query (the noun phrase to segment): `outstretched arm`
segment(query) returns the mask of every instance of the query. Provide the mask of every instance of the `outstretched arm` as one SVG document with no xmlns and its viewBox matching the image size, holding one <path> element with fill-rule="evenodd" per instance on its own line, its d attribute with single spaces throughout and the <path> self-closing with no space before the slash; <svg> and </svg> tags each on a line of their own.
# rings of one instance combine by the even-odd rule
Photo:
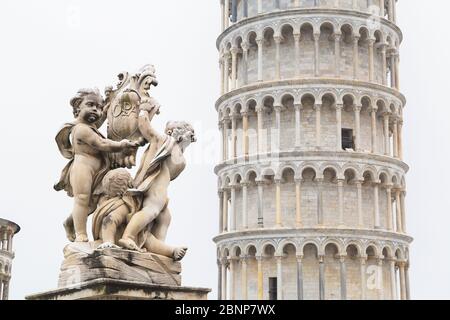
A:
<svg viewBox="0 0 450 320">
<path fill-rule="evenodd" d="M 131 148 L 138 147 L 138 143 L 136 143 L 126 140 L 119 142 L 103 138 L 97 134 L 94 130 L 86 126 L 82 126 L 76 130 L 76 134 L 75 139 L 90 146 L 95 149 L 104 152 L 119 152 L 126 148 Z"/>
<path fill-rule="evenodd" d="M 151 122 L 154 116 L 158 112 L 159 108 L 157 107 L 153 107 L 152 109 L 148 110 L 143 108 L 140 112 L 138 122 L 139 129 L 144 138 L 148 141 L 151 142 L 162 139 L 162 136 L 152 127 Z"/>
</svg>

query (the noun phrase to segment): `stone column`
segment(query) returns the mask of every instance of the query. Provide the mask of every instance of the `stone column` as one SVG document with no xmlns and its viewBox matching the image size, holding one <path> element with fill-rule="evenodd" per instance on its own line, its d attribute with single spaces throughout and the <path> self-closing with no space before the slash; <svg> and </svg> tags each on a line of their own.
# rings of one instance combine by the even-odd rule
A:
<svg viewBox="0 0 450 320">
<path fill-rule="evenodd" d="M 282 262 L 283 256 L 276 256 L 277 266 L 277 300 L 282 301 L 283 299 L 283 275 Z"/>
<path fill-rule="evenodd" d="M 227 266 L 228 262 L 227 258 L 223 258 L 222 261 L 222 292 L 221 296 L 222 300 L 228 300 L 227 293 L 228 289 L 227 288 Z"/>
<path fill-rule="evenodd" d="M 343 227 L 345 226 L 344 211 L 344 184 L 345 180 L 343 179 L 338 179 L 338 202 L 339 222 L 339 226 Z"/>
<path fill-rule="evenodd" d="M 231 205 L 230 216 L 231 214 L 230 221 L 230 231 L 236 231 L 236 190 L 238 186 L 235 184 L 233 184 L 229 187 L 231 187 Z"/>
<path fill-rule="evenodd" d="M 221 136 L 221 145 L 220 158 L 223 163 L 225 160 L 225 142 L 224 129 L 224 125 L 223 120 L 219 120 L 218 126 Z"/>
<path fill-rule="evenodd" d="M 242 113 L 241 111 L 243 128 L 242 133 L 242 137 L 243 141 L 242 142 L 242 146 L 243 150 L 242 150 L 245 161 L 247 161 L 249 156 L 249 146 L 248 127 L 248 121 L 249 113 L 246 111 L 243 112 Z"/>
<path fill-rule="evenodd" d="M 303 278 L 303 262 L 302 264 L 303 257 L 304 256 L 301 255 L 297 256 L 297 292 L 298 300 L 304 300 Z"/>
<path fill-rule="evenodd" d="M 233 113 L 231 117 L 231 127 L 232 125 L 231 134 L 231 138 L 232 136 L 231 143 L 231 156 L 234 161 L 237 157 L 236 147 L 237 133 L 237 117 L 238 117 L 236 113 Z"/>
<path fill-rule="evenodd" d="M 234 46 L 231 49 L 231 90 L 237 89 L 237 55 L 239 51 L 238 47 Z"/>
<path fill-rule="evenodd" d="M 347 273 L 345 261 L 346 261 L 346 257 L 347 256 L 343 255 L 339 257 L 340 265 L 340 276 L 341 296 L 341 300 L 347 300 Z"/>
<path fill-rule="evenodd" d="M 386 185 L 387 203 L 387 219 L 388 229 L 389 231 L 393 231 L 393 222 L 392 203 L 392 186 L 390 185 Z"/>
<path fill-rule="evenodd" d="M 396 10 L 396 1 L 398 0 L 391 0 L 392 4 L 392 18 L 393 23 L 397 23 Z"/>
<path fill-rule="evenodd" d="M 225 65 L 224 58 L 223 54 L 222 54 L 219 61 L 220 67 L 220 82 L 221 86 L 220 87 L 220 91 L 221 95 L 224 95 L 225 93 Z"/>
<path fill-rule="evenodd" d="M 402 224 L 402 217 L 401 198 L 401 191 L 400 189 L 396 189 L 395 191 L 396 199 L 396 216 L 397 232 L 399 233 L 403 233 Z"/>
<path fill-rule="evenodd" d="M 296 199 L 296 226 L 297 228 L 301 228 L 303 225 L 302 219 L 301 200 L 302 196 L 301 189 L 302 179 L 295 179 Z"/>
<path fill-rule="evenodd" d="M 378 258 L 377 260 L 379 271 L 380 269 L 381 274 L 379 274 L 379 279 L 378 286 L 379 284 L 378 293 L 378 298 L 380 301 L 384 300 L 384 273 L 383 262 L 383 258 Z"/>
<path fill-rule="evenodd" d="M 381 229 L 380 207 L 379 204 L 379 186 L 380 182 L 379 181 L 375 181 L 373 184 L 374 192 L 374 225 L 375 229 Z"/>
<path fill-rule="evenodd" d="M 396 79 L 395 81 L 397 90 L 400 90 L 400 82 L 399 67 L 400 61 L 399 54 L 397 51 L 394 57 L 395 67 L 395 75 Z"/>
<path fill-rule="evenodd" d="M 258 15 L 259 13 L 260 15 L 263 11 L 262 6 L 262 0 L 257 0 Z"/>
<path fill-rule="evenodd" d="M 263 300 L 264 296 L 263 277 L 263 267 L 262 262 L 263 264 L 263 258 L 262 256 L 258 256 L 257 259 L 257 267 L 258 265 L 257 272 L 257 300 Z"/>
<path fill-rule="evenodd" d="M 315 33 L 313 34 L 314 42 L 315 53 L 314 58 L 314 67 L 315 65 L 314 71 L 315 77 L 319 77 L 320 75 L 320 56 L 319 47 L 320 33 Z"/>
<path fill-rule="evenodd" d="M 248 18 L 248 0 L 244 0 L 243 5 L 243 16 L 244 18 Z"/>
<path fill-rule="evenodd" d="M 353 107 L 355 119 L 355 151 L 360 152 L 361 150 L 361 133 L 360 135 L 361 129 L 360 115 L 362 107 L 363 106 L 354 105 Z"/>
<path fill-rule="evenodd" d="M 283 107 L 280 105 L 275 105 L 274 107 L 275 111 L 276 125 L 276 144 L 275 148 L 277 154 L 278 153 L 281 151 L 281 112 Z M 274 151 L 272 147 L 271 150 L 271 151 L 273 155 Z M 272 145 L 273 147 L 273 143 L 272 141 Z"/>
<path fill-rule="evenodd" d="M 248 189 L 249 183 L 247 182 L 242 182 L 241 184 L 243 197 L 242 202 L 242 228 L 245 229 L 243 230 L 248 229 Z"/>
<path fill-rule="evenodd" d="M 230 91 L 229 88 L 229 63 L 230 55 L 229 51 L 225 49 L 224 56 L 224 81 L 223 79 L 224 85 L 224 92 L 227 93 Z"/>
<path fill-rule="evenodd" d="M 218 193 L 219 197 L 219 233 L 222 233 L 224 230 L 224 216 L 223 218 L 224 212 L 224 193 L 223 189 L 219 189 Z"/>
<path fill-rule="evenodd" d="M 357 189 L 357 199 L 358 217 L 358 224 L 360 228 L 363 228 L 364 226 L 363 216 L 362 203 L 362 185 L 363 181 L 358 180 L 355 182 Z"/>
<path fill-rule="evenodd" d="M 264 212 L 263 198 L 264 196 L 263 187 L 265 183 L 264 181 L 257 181 L 258 193 L 258 226 L 259 228 L 263 228 L 264 226 Z"/>
<path fill-rule="evenodd" d="M 220 258 L 217 259 L 218 273 L 218 301 L 223 300 L 222 293 L 222 281 L 223 283 L 222 276 L 223 278 L 222 269 L 222 264 Z"/>
<path fill-rule="evenodd" d="M 5 282 L 4 280 L 3 289 L 3 293 L 2 300 L 8 300 L 9 292 L 9 282 L 7 279 Z"/>
<path fill-rule="evenodd" d="M 230 12 L 230 2 L 229 0 L 225 0 L 225 7 L 224 11 L 225 15 L 224 14 L 225 24 L 225 29 L 229 27 L 230 23 L 230 18 L 229 20 Z"/>
<path fill-rule="evenodd" d="M 406 300 L 406 282 L 405 267 L 405 263 L 406 262 L 403 261 L 399 262 L 400 281 L 400 292 L 401 300 Z"/>
<path fill-rule="evenodd" d="M 353 76 L 356 81 L 358 79 L 359 61 L 359 42 L 360 36 L 356 35 L 353 38 Z"/>
<path fill-rule="evenodd" d="M 257 38 L 256 40 L 258 48 L 258 81 L 263 81 L 263 47 L 264 39 L 262 38 Z"/>
<path fill-rule="evenodd" d="M 384 125 L 384 129 L 385 147 L 385 155 L 388 156 L 390 155 L 391 151 L 390 145 L 390 141 L 389 134 L 390 136 L 389 123 L 390 114 L 388 113 L 384 113 L 383 115 Z"/>
<path fill-rule="evenodd" d="M 226 161 L 229 159 L 229 155 L 228 140 L 230 119 L 226 117 L 225 117 L 223 121 L 223 129 L 224 149 L 223 151 L 224 155 L 224 159 L 222 160 Z"/>
<path fill-rule="evenodd" d="M 319 257 L 319 299 L 321 300 L 325 300 L 325 264 L 324 257 L 325 256 L 321 255 Z"/>
<path fill-rule="evenodd" d="M 386 86 L 387 84 L 387 61 L 386 48 L 387 44 L 385 43 L 383 43 L 379 46 L 381 47 L 382 65 L 382 84 Z"/>
<path fill-rule="evenodd" d="M 228 188 L 224 188 L 223 191 L 223 216 L 222 214 L 223 220 L 223 233 L 227 232 L 229 230 L 228 225 Z"/>
<path fill-rule="evenodd" d="M 225 0 L 221 0 L 221 31 L 223 32 L 225 29 L 225 20 L 226 22 L 225 17 Z"/>
<path fill-rule="evenodd" d="M 397 158 L 399 157 L 398 148 L 398 122 L 396 118 L 394 118 L 393 121 L 393 147 L 394 157 Z"/>
<path fill-rule="evenodd" d="M 236 284 L 235 267 L 236 259 L 237 258 L 233 257 L 229 259 L 229 264 L 230 282 L 230 300 L 236 300 Z"/>
<path fill-rule="evenodd" d="M 282 226 L 282 219 L 281 196 L 281 186 L 282 180 L 280 179 L 275 179 L 276 189 L 276 226 L 277 228 L 281 228 Z"/>
<path fill-rule="evenodd" d="M 391 87 L 393 88 L 397 88 L 396 80 L 397 76 L 396 78 L 395 58 L 395 53 L 394 53 L 391 48 L 390 53 L 390 62 L 391 80 Z"/>
<path fill-rule="evenodd" d="M 383 17 L 385 16 L 385 0 L 379 0 L 380 16 Z"/>
<path fill-rule="evenodd" d="M 376 106 L 372 106 L 371 109 L 371 152 L 376 154 L 377 150 L 376 146 L 377 142 L 377 115 L 378 107 Z"/>
<path fill-rule="evenodd" d="M 404 120 L 400 119 L 398 121 L 398 149 L 399 159 L 402 160 L 404 159 L 403 154 L 403 121 Z"/>
<path fill-rule="evenodd" d="M 405 281 L 406 289 L 406 300 L 411 300 L 410 289 L 409 272 L 409 262 L 408 262 L 405 267 Z"/>
<path fill-rule="evenodd" d="M 248 292 L 247 269 L 247 260 L 248 258 L 249 257 L 245 256 L 241 258 L 241 284 L 242 300 L 248 300 Z"/>
<path fill-rule="evenodd" d="M 274 36 L 275 48 L 275 80 L 279 80 L 281 79 L 280 60 L 280 45 L 282 38 L 280 35 L 276 35 Z"/>
<path fill-rule="evenodd" d="M 343 105 L 341 104 L 337 104 L 335 105 L 336 111 L 336 126 L 337 132 L 336 130 L 337 144 L 337 151 L 342 151 L 342 113 Z"/>
<path fill-rule="evenodd" d="M 366 268 L 367 258 L 366 256 L 362 256 L 361 258 L 360 256 L 360 265 L 361 283 L 361 300 L 366 300 Z"/>
<path fill-rule="evenodd" d="M 14 234 L 13 231 L 10 231 L 8 234 L 8 246 L 7 248 L 8 252 L 12 253 L 13 251 L 13 238 Z"/>
<path fill-rule="evenodd" d="M 295 32 L 294 34 L 295 50 L 295 74 L 296 78 L 299 78 L 301 76 L 300 67 L 301 66 L 300 61 L 300 43 L 301 35 L 299 32 Z"/>
<path fill-rule="evenodd" d="M 321 147 L 321 105 L 319 104 L 315 104 L 314 106 L 316 118 L 316 147 L 319 148 Z"/>
<path fill-rule="evenodd" d="M 358 0 L 352 0 L 352 7 L 354 10 L 358 9 Z"/>
<path fill-rule="evenodd" d="M 257 152 L 260 157 L 262 153 L 264 148 L 263 145 L 263 122 L 264 110 L 263 106 L 259 105 L 256 109 L 257 115 L 257 148 L 258 148 Z"/>
<path fill-rule="evenodd" d="M 369 56 L 369 81 L 371 82 L 375 82 L 375 76 L 374 57 L 374 46 L 376 39 L 372 38 L 370 38 L 369 40 L 368 38 Z"/>
<path fill-rule="evenodd" d="M 247 85 L 248 83 L 248 55 L 249 45 L 246 41 L 241 44 L 243 56 L 243 60 L 242 63 L 243 63 L 242 67 L 243 73 L 243 77 L 242 81 L 243 85 Z"/>
<path fill-rule="evenodd" d="M 341 52 L 340 43 L 342 34 L 340 33 L 336 33 L 334 34 L 335 50 L 335 75 L 338 79 L 340 76 L 340 64 L 341 56 L 340 58 Z"/>
<path fill-rule="evenodd" d="M 316 179 L 318 187 L 317 201 L 318 201 L 317 205 L 318 215 L 318 225 L 320 226 L 324 225 L 323 208 L 323 194 L 322 190 L 323 186 L 323 179 L 321 178 L 317 179 Z"/>
<path fill-rule="evenodd" d="M 407 232 L 406 223 L 406 210 L 405 203 L 406 191 L 404 190 L 402 190 L 400 196 L 401 215 L 402 225 L 402 229 L 405 234 Z"/>
<path fill-rule="evenodd" d="M 398 300 L 397 291 L 396 271 L 396 263 L 395 259 L 391 259 L 389 260 L 390 266 L 390 270 L 391 292 L 392 300 Z"/>
<path fill-rule="evenodd" d="M 4 300 L 3 299 L 3 279 L 0 275 L 0 301 Z"/>
<path fill-rule="evenodd" d="M 295 147 L 296 149 L 300 149 L 301 147 L 301 115 L 302 105 L 300 104 L 296 104 L 294 105 L 295 111 Z"/>
</svg>

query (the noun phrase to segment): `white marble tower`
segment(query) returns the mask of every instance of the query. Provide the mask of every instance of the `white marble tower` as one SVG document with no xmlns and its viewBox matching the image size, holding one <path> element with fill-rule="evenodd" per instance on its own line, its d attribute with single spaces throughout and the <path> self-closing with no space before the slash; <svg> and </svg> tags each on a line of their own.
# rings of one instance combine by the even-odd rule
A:
<svg viewBox="0 0 450 320">
<path fill-rule="evenodd" d="M 403 162 L 403 146 L 402 133 L 405 98 L 399 91 L 399 48 L 403 35 L 396 24 L 396 0 L 221 0 L 223 31 L 216 42 L 220 53 L 221 79 L 221 95 L 216 104 L 223 147 L 222 160 L 215 169 L 219 179 L 220 215 L 220 233 L 216 238 L 219 272 L 219 299 L 409 299 L 409 246 L 413 239 L 406 234 L 405 177 L 409 167 Z"/>
<path fill-rule="evenodd" d="M 14 257 L 13 246 L 13 239 L 14 235 L 20 231 L 20 227 L 16 224 L 10 221 L 6 220 L 0 218 L 0 300 L 8 300 L 10 280 L 11 278 L 12 261 Z"/>
</svg>

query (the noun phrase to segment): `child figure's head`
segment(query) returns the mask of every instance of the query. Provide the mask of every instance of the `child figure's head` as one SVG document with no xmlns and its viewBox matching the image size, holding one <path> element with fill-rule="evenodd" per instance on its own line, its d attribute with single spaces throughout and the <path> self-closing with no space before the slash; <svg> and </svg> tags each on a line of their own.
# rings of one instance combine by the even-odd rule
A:
<svg viewBox="0 0 450 320">
<path fill-rule="evenodd" d="M 70 104 L 72 106 L 73 110 L 74 117 L 84 122 L 92 124 L 98 121 L 102 117 L 104 101 L 102 95 L 98 89 L 80 89 L 77 93 L 77 95 L 71 99 Z"/>
<path fill-rule="evenodd" d="M 132 178 L 130 174 L 126 169 L 120 168 L 121 169 L 110 170 L 105 176 L 102 182 L 103 190 L 106 196 L 111 198 L 124 196 L 124 195 L 128 189 L 133 187 L 132 182 Z"/>
<path fill-rule="evenodd" d="M 172 121 L 167 123 L 165 133 L 168 135 L 172 136 L 181 147 L 183 151 L 192 143 L 197 141 L 195 134 L 194 129 L 192 125 L 186 122 L 182 121 Z"/>
</svg>

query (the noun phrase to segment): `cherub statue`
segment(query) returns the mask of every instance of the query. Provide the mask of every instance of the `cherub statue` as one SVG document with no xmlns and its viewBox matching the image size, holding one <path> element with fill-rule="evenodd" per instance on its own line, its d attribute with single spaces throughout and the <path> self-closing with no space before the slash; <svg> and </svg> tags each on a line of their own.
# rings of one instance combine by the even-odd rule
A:
<svg viewBox="0 0 450 320">
<path fill-rule="evenodd" d="M 99 201 L 99 205 L 97 209 L 93 214 L 93 220 L 92 227 L 94 240 L 101 240 L 103 243 L 96 249 L 100 250 L 108 248 L 121 248 L 116 244 L 122 235 L 126 226 L 127 222 L 131 220 L 134 214 L 140 210 L 142 203 L 143 194 L 135 190 L 129 190 L 132 185 L 133 180 L 129 172 L 125 169 L 116 169 L 107 173 L 103 180 L 103 194 Z M 144 226 L 143 230 L 137 236 L 136 244 L 142 252 L 146 251 L 172 258 L 177 261 L 182 259 L 186 252 L 187 248 L 183 247 L 173 247 L 156 238 L 151 232 L 150 226 Z"/>
<path fill-rule="evenodd" d="M 74 197 L 74 205 L 72 213 L 64 224 L 68 239 L 77 242 L 88 242 L 86 227 L 88 214 L 95 211 L 98 189 L 104 176 L 110 169 L 110 164 L 107 153 L 133 150 L 138 147 L 138 143 L 125 140 L 117 142 L 104 138 L 98 129 L 104 119 L 103 108 L 103 98 L 97 89 L 81 89 L 74 98 L 70 101 L 76 121 L 65 125 L 56 136 L 56 141 L 62 155 L 71 161 L 63 170 L 60 180 L 54 187 L 57 191 L 65 190 L 70 197 Z"/>
<path fill-rule="evenodd" d="M 165 241 L 171 217 L 168 207 L 168 199 L 167 190 L 170 182 L 179 176 L 186 166 L 186 161 L 183 154 L 186 149 L 191 143 L 196 141 L 194 130 L 192 126 L 185 122 L 169 122 L 166 127 L 165 134 L 160 134 L 152 127 L 151 122 L 154 116 L 159 113 L 159 106 L 148 102 L 141 105 L 138 123 L 141 134 L 150 144 L 143 156 L 133 184 L 137 190 L 143 193 L 143 202 L 141 211 L 134 214 L 127 226 L 122 237 L 118 242 L 121 247 L 132 250 L 143 251 L 137 243 L 139 233 L 146 228 L 150 228 L 153 237 L 148 238 L 146 246 L 147 250 L 155 252 L 160 243 Z M 175 254 L 176 260 L 185 255 L 185 249 Z"/>
</svg>

